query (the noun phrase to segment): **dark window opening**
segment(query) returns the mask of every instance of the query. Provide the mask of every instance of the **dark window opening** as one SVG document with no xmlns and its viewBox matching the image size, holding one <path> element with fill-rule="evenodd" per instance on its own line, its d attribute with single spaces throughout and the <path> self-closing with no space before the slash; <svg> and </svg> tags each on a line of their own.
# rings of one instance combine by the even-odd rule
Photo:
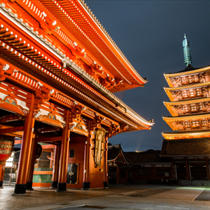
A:
<svg viewBox="0 0 210 210">
<path fill-rule="evenodd" d="M 157 169 L 156 174 L 157 172 L 157 176 L 159 176 L 162 177 L 160 176 L 165 177 L 169 177 L 170 175 L 170 169 Z"/>
<path fill-rule="evenodd" d="M 73 158 L 74 156 L 74 150 L 70 150 L 70 158 Z"/>
<path fill-rule="evenodd" d="M 121 177 L 124 178 L 126 177 L 126 170 L 121 170 L 120 173 Z"/>
<path fill-rule="evenodd" d="M 138 172 L 138 176 L 151 176 L 151 169 L 141 168 L 143 169 L 139 169 Z"/>
</svg>

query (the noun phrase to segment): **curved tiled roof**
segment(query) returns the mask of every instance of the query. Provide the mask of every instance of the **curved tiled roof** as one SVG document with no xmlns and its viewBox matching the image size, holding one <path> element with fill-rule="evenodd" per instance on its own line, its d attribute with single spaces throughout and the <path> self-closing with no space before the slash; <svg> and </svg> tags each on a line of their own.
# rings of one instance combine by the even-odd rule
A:
<svg viewBox="0 0 210 210">
<path fill-rule="evenodd" d="M 110 161 L 116 159 L 119 155 L 122 150 L 121 146 L 119 143 L 118 145 L 114 145 L 108 146 L 108 161 Z"/>
<path fill-rule="evenodd" d="M 156 162 L 160 162 L 161 160 L 160 156 L 158 155 L 160 155 L 160 151 L 159 150 L 157 151 L 151 151 L 135 152 L 124 152 L 125 157 L 131 165 L 132 164 L 147 163 Z"/>
</svg>

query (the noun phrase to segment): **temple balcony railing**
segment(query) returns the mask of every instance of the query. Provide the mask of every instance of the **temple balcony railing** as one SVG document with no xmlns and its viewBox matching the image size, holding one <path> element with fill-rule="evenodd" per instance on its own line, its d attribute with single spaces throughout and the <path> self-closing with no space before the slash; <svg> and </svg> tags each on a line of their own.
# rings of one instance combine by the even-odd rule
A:
<svg viewBox="0 0 210 210">
<path fill-rule="evenodd" d="M 164 87 L 164 89 L 166 93 L 171 101 L 183 101 L 195 99 L 207 98 L 210 97 L 210 82 L 207 83 L 199 84 L 190 85 L 183 88 L 182 87 L 172 88 Z"/>
<path fill-rule="evenodd" d="M 198 68 L 193 68 L 193 67 L 190 69 L 174 73 L 164 73 L 164 76 L 170 88 L 171 87 L 183 87 L 188 85 L 197 84 L 207 83 L 210 82 L 210 66 L 206 66 L 208 67 Z"/>
<path fill-rule="evenodd" d="M 194 115 L 175 117 L 163 117 L 163 120 L 170 126 L 173 131 L 183 131 L 200 130 L 210 130 L 210 114 L 204 114 L 202 115 Z"/>
<path fill-rule="evenodd" d="M 189 115 L 203 113 L 209 113 L 210 111 L 210 102 L 201 103 L 203 102 L 199 103 L 195 103 L 191 104 L 179 105 L 178 106 L 176 105 L 172 107 L 179 117 L 180 116 L 185 115 Z"/>
<path fill-rule="evenodd" d="M 208 71 L 209 72 L 204 72 L 198 73 L 193 75 L 193 74 L 170 78 L 171 82 L 174 88 L 175 87 L 180 87 L 190 85 L 192 84 L 205 83 L 210 81 L 210 72 Z"/>
<path fill-rule="evenodd" d="M 202 120 L 186 121 L 178 122 L 180 123 L 175 122 L 170 125 L 174 127 L 174 130 L 183 131 L 194 131 L 205 130 L 209 130 L 210 128 L 210 123 L 208 119 L 204 119 Z"/>
</svg>

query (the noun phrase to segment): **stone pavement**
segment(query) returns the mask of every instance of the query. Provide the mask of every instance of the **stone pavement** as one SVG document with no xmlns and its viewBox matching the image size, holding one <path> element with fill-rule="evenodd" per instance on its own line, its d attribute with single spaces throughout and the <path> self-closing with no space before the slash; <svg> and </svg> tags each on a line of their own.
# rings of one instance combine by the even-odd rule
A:
<svg viewBox="0 0 210 210">
<path fill-rule="evenodd" d="M 84 191 L 82 190 L 66 190 L 68 192 L 58 193 L 51 189 L 45 188 L 35 188 L 34 191 L 27 191 L 27 195 L 13 195 L 14 187 L 9 186 L 5 186 L 4 189 L 0 189 L 0 210 L 30 209 L 33 210 L 53 210 L 57 209 L 70 210 L 95 210 L 99 209 L 112 210 L 114 209 L 119 210 L 132 210 L 136 209 L 143 210 L 185 210 L 191 209 L 192 210 L 210 209 L 210 188 L 169 186 L 145 185 L 114 185 L 107 189 L 100 189 Z"/>
</svg>

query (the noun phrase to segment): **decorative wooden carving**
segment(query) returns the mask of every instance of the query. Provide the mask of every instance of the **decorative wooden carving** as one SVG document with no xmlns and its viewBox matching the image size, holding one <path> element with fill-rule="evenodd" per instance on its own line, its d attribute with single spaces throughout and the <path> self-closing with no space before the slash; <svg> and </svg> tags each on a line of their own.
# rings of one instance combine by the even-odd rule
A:
<svg viewBox="0 0 210 210">
<path fill-rule="evenodd" d="M 210 86 L 205 86 L 207 87 L 198 88 L 194 88 L 185 90 L 171 91 L 171 93 L 174 99 L 174 101 L 178 101 L 190 99 L 195 98 L 209 97 L 210 95 Z"/>
<path fill-rule="evenodd" d="M 54 103 L 50 102 L 44 102 L 44 103 L 40 105 L 40 109 L 35 111 L 34 113 L 34 117 L 35 119 L 47 124 L 61 128 L 64 128 L 65 124 L 65 109 Z"/>
<path fill-rule="evenodd" d="M 51 127 L 45 127 L 39 128 L 35 131 L 38 133 L 45 133 L 54 132 L 61 131 L 61 128 L 57 127 L 55 127 L 49 126 Z"/>
<path fill-rule="evenodd" d="M 210 126 L 210 118 L 200 118 L 202 119 L 187 120 L 183 120 L 175 121 L 171 122 L 171 126 L 176 130 L 180 131 L 189 130 L 187 131 L 194 130 L 209 130 Z"/>
<path fill-rule="evenodd" d="M 173 106 L 173 108 L 177 113 L 179 116 L 183 115 L 187 115 L 195 113 L 195 114 L 202 113 L 210 112 L 210 102 L 201 102 L 199 103 L 188 104 L 182 105 L 177 105 Z"/>
<path fill-rule="evenodd" d="M 43 102 L 45 102 L 49 101 L 50 97 L 50 90 L 47 88 L 43 86 L 42 87 L 42 91 L 39 91 L 35 92 L 35 97 L 36 95 L 35 100 L 34 109 L 40 109 L 41 105 L 45 103 Z"/>
<path fill-rule="evenodd" d="M 9 122 L 21 120 L 23 117 L 23 116 L 16 114 L 12 114 L 10 115 L 6 115 L 2 117 L 0 117 L 0 123 L 4 123 Z"/>
<path fill-rule="evenodd" d="M 104 154 L 104 149 L 103 149 L 104 147 L 106 130 L 102 128 L 98 128 L 96 131 L 95 140 L 94 157 L 94 161 L 95 165 L 96 168 L 101 166 L 101 160 Z"/>
<path fill-rule="evenodd" d="M 180 91 L 173 91 L 170 93 L 172 93 L 174 100 L 175 101 L 179 101 L 183 99 L 182 96 L 182 92 Z"/>
<path fill-rule="evenodd" d="M 183 76 L 170 78 L 172 83 L 173 87 L 178 87 L 192 84 L 197 83 L 204 83 L 208 81 L 209 79 L 207 77 L 209 72 L 203 72 L 199 73 L 190 75 Z"/>
<path fill-rule="evenodd" d="M 3 109 L 22 115 L 27 115 L 28 113 L 30 103 L 31 93 L 26 92 L 25 90 L 8 82 L 1 82 L 0 85 L 1 90 L 0 95 L 0 107 Z"/>
<path fill-rule="evenodd" d="M 13 69 L 14 68 L 11 68 L 9 64 L 4 64 L 0 62 L 0 81 L 4 81 L 6 79 L 6 75 L 10 75 L 12 73 Z"/>
<path fill-rule="evenodd" d="M 89 135 L 89 133 L 87 129 L 87 124 L 85 120 L 83 119 L 81 115 L 77 115 L 77 116 L 78 117 L 73 119 L 73 122 L 70 123 L 69 128 L 71 131 L 82 135 L 87 136 Z"/>
</svg>

